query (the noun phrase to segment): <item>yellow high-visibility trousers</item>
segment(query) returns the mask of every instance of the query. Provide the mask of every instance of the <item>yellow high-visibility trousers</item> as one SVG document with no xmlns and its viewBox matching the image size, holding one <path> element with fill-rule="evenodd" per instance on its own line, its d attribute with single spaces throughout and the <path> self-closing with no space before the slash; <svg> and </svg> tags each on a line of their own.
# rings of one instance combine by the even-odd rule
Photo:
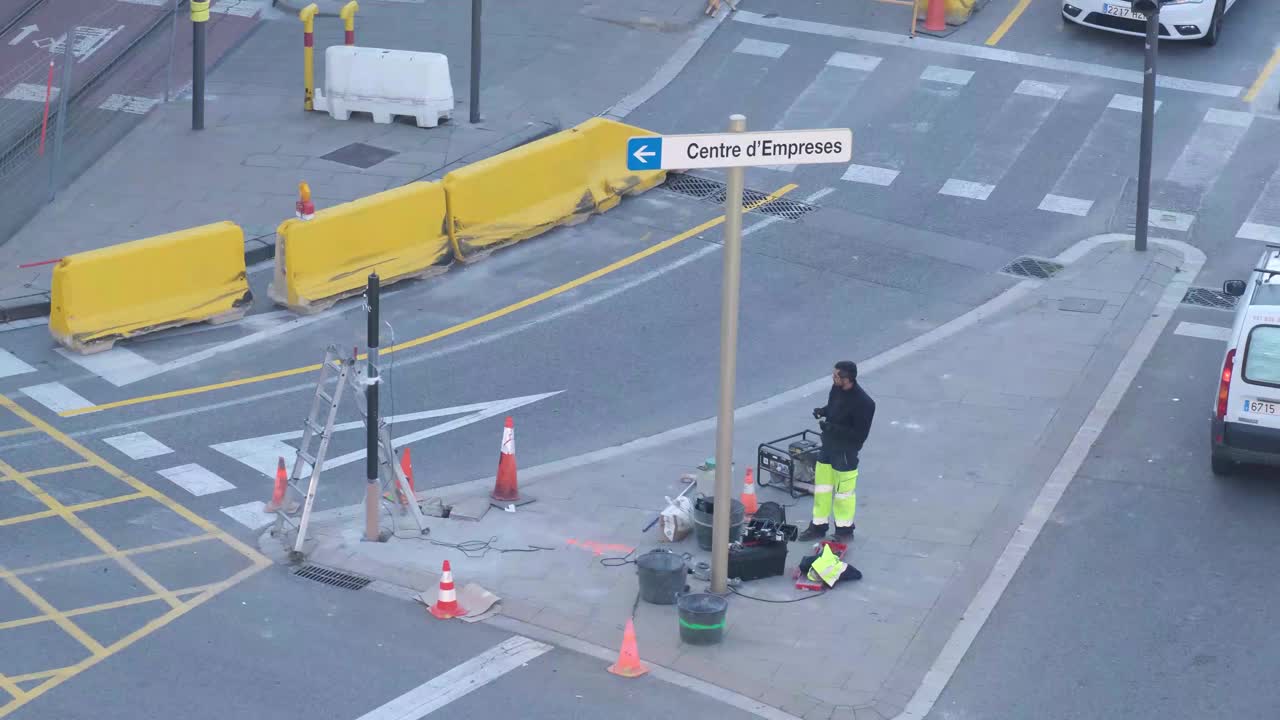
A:
<svg viewBox="0 0 1280 720">
<path fill-rule="evenodd" d="M 813 520 L 814 525 L 826 525 L 830 516 L 834 514 L 836 528 L 848 528 L 853 526 L 856 509 L 856 487 L 859 471 L 836 472 L 830 464 L 818 462 L 815 469 L 815 478 Z"/>
</svg>

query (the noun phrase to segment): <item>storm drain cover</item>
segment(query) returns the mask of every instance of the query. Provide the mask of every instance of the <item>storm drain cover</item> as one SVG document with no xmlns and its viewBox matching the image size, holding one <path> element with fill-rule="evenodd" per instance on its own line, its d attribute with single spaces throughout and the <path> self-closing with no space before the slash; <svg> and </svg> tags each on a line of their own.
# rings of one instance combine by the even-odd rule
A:
<svg viewBox="0 0 1280 720">
<path fill-rule="evenodd" d="M 718 197 L 722 202 L 725 196 L 726 186 L 722 182 L 687 174 L 676 174 L 672 173 L 664 184 L 665 189 L 677 193 L 700 199 L 708 199 L 714 201 Z"/>
<path fill-rule="evenodd" d="M 1074 312 L 1089 313 L 1096 314 L 1101 312 L 1105 305 L 1105 300 L 1092 298 L 1072 297 L 1064 297 L 1059 302 L 1059 309 L 1063 311 Z"/>
<path fill-rule="evenodd" d="M 1212 288 L 1196 287 L 1190 287 L 1181 302 L 1185 304 L 1202 307 L 1225 310 L 1235 310 L 1237 298 Z"/>
<path fill-rule="evenodd" d="M 1024 256 L 1013 260 L 999 272 L 1025 278 L 1048 279 L 1065 268 L 1062 264 L 1042 259 Z"/>
<path fill-rule="evenodd" d="M 743 209 L 747 212 L 758 212 L 788 220 L 795 220 L 814 210 L 818 207 L 798 201 L 780 198 L 769 201 L 769 194 L 754 189 L 744 189 L 742 199 Z M 664 189 L 711 203 L 723 204 L 727 196 L 727 185 L 723 182 L 693 175 L 672 173 L 663 185 Z"/>
<path fill-rule="evenodd" d="M 363 169 L 367 169 L 399 153 L 388 149 L 357 142 L 349 144 L 323 156 L 322 159 Z"/>
<path fill-rule="evenodd" d="M 301 567 L 293 573 L 297 576 L 325 584 L 346 589 L 357 590 L 364 588 L 372 582 L 370 578 L 309 564 Z"/>
<path fill-rule="evenodd" d="M 759 207 L 759 211 L 765 214 L 777 216 L 789 220 L 796 220 L 804 215 L 817 209 L 817 207 L 798 201 L 780 198 Z"/>
</svg>

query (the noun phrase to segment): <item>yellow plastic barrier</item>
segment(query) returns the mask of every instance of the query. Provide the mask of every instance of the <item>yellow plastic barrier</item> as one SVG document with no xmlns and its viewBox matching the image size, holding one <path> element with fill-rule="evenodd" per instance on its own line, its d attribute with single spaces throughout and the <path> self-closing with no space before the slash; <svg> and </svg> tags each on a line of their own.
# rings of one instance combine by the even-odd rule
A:
<svg viewBox="0 0 1280 720">
<path fill-rule="evenodd" d="M 413 277 L 423 277 L 445 271 L 452 262 L 450 243 L 446 228 L 448 214 L 445 191 L 442 183 L 419 181 L 316 212 L 311 220 L 287 219 L 277 229 L 275 272 L 268 294 L 274 301 L 298 312 L 314 312 L 331 306 L 338 300 L 364 291 L 369 273 L 377 271 L 382 285 Z"/>
<path fill-rule="evenodd" d="M 573 132 L 560 132 L 447 173 L 443 181 L 449 200 L 450 234 L 456 258 L 463 261 L 471 261 L 505 245 L 539 235 L 557 226 L 577 224 L 596 211 L 596 198 L 590 178 L 586 147 Z"/>
<path fill-rule="evenodd" d="M 627 169 L 625 149 L 629 138 L 654 134 L 644 129 L 599 117 L 587 120 L 572 130 L 587 147 L 587 156 L 593 164 L 588 173 L 597 185 L 597 209 L 602 212 L 618 204 L 622 196 L 636 195 L 663 183 L 667 176 L 666 171 L 633 171 Z"/>
<path fill-rule="evenodd" d="M 63 257 L 52 272 L 50 332 L 59 343 L 82 354 L 108 350 L 117 340 L 182 325 L 205 321 L 220 323 L 241 319 L 253 300 L 246 278 L 243 231 L 237 224 L 225 221 Z"/>
</svg>

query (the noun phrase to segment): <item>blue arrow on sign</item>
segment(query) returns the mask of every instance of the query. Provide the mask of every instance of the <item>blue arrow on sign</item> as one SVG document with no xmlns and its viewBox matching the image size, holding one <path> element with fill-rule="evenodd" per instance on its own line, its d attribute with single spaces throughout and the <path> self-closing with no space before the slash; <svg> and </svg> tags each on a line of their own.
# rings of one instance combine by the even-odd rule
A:
<svg viewBox="0 0 1280 720">
<path fill-rule="evenodd" d="M 662 137 L 648 137 L 646 138 L 629 138 L 626 149 L 628 170 L 656 170 L 661 169 L 662 150 Z"/>
</svg>

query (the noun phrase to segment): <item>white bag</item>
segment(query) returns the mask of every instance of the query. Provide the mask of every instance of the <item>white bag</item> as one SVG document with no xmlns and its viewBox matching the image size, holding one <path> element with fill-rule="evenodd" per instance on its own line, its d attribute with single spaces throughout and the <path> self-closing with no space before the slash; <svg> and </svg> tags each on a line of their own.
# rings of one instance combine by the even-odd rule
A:
<svg viewBox="0 0 1280 720">
<path fill-rule="evenodd" d="M 679 497 L 673 502 L 667 497 L 669 504 L 660 515 L 660 523 L 662 535 L 665 542 L 677 542 L 682 540 L 692 531 L 692 504 L 688 497 Z"/>
</svg>

